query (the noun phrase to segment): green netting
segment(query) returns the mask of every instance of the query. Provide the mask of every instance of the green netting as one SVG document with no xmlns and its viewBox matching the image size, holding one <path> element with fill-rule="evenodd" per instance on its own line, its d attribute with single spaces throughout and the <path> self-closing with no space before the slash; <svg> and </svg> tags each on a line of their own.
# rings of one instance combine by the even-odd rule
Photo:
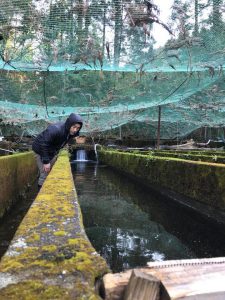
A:
<svg viewBox="0 0 225 300">
<path fill-rule="evenodd" d="M 1 0 L 0 9 L 0 128 L 3 134 L 26 134 L 35 135 L 50 122 L 64 120 L 72 111 L 82 115 L 85 121 L 83 132 L 94 134 L 119 128 L 129 128 L 128 133 L 152 138 L 156 138 L 159 106 L 161 106 L 161 137 L 165 139 L 185 136 L 194 130 L 203 126 L 216 127 L 224 127 L 225 78 L 223 69 L 225 65 L 225 0 L 179 0 L 149 1 L 103 0 L 99 1 L 89 0 Z"/>
</svg>

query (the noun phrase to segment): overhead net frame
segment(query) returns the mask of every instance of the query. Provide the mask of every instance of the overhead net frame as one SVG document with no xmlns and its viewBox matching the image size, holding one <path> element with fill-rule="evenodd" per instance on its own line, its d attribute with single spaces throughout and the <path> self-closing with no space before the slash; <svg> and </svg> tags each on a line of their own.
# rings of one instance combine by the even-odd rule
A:
<svg viewBox="0 0 225 300">
<path fill-rule="evenodd" d="M 50 123 L 65 119 L 72 111 L 83 116 L 85 123 L 82 133 L 95 134 L 106 132 L 119 132 L 122 128 L 127 135 L 156 138 L 159 107 L 161 108 L 161 138 L 170 139 L 186 136 L 194 130 L 205 126 L 219 128 L 224 128 L 225 106 L 225 78 L 224 74 L 225 60 L 225 1 L 221 0 L 170 0 L 164 1 L 88 0 L 1 0 L 0 24 L 0 127 L 2 134 L 35 135 L 42 130 Z"/>
</svg>

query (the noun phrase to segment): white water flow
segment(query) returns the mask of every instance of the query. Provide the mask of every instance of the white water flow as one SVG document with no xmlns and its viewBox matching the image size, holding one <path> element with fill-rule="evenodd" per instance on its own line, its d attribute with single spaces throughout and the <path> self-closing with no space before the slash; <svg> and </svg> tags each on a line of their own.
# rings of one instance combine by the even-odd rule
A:
<svg viewBox="0 0 225 300">
<path fill-rule="evenodd" d="M 99 144 L 94 144 L 94 149 L 96 157 L 96 161 L 98 162 L 98 157 L 97 150 L 97 146 L 101 146 L 100 147 L 102 146 Z"/>
<path fill-rule="evenodd" d="M 76 156 L 76 160 L 79 161 L 87 161 L 86 156 L 86 151 L 84 150 L 77 150 Z"/>
</svg>

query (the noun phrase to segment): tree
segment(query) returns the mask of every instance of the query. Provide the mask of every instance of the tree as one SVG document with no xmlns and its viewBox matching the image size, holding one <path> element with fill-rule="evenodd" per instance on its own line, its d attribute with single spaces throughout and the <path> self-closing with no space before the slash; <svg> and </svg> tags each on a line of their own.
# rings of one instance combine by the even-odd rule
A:
<svg viewBox="0 0 225 300">
<path fill-rule="evenodd" d="M 194 31 L 194 35 L 197 36 L 199 32 L 199 22 L 198 24 L 199 20 L 199 1 L 197 0 L 195 0 L 195 20 Z"/>
<path fill-rule="evenodd" d="M 213 30 L 216 31 L 221 31 L 222 20 L 221 7 L 223 0 L 213 0 L 213 10 L 212 14 Z"/>
<path fill-rule="evenodd" d="M 115 19 L 114 44 L 114 64 L 117 65 L 118 65 L 119 60 L 120 56 L 121 44 L 121 37 L 123 25 L 122 18 L 122 14 L 123 10 L 122 5 L 122 1 L 120 0 L 116 0 L 114 1 Z"/>
</svg>

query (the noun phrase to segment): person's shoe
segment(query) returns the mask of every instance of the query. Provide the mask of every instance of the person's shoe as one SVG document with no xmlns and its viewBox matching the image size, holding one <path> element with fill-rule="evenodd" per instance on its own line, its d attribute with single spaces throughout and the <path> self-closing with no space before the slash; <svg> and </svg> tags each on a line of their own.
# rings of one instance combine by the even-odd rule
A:
<svg viewBox="0 0 225 300">
<path fill-rule="evenodd" d="M 38 185 L 38 192 L 39 192 L 42 186 L 43 185 Z"/>
</svg>

